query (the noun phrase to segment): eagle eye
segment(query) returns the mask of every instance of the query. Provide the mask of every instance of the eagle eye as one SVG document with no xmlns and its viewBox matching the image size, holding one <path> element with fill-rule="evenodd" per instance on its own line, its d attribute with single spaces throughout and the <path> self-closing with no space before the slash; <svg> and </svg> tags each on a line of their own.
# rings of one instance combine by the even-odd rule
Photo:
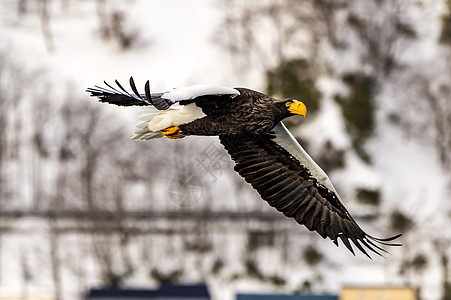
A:
<svg viewBox="0 0 451 300">
<path fill-rule="evenodd" d="M 286 102 L 285 105 L 286 107 L 290 107 L 291 103 L 292 102 Z"/>
</svg>

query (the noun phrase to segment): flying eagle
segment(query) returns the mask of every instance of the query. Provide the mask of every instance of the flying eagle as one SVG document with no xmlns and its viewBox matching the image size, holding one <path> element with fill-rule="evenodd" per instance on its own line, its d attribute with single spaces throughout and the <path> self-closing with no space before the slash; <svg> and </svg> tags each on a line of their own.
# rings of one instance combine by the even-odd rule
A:
<svg viewBox="0 0 451 300">
<path fill-rule="evenodd" d="M 282 123 L 283 119 L 295 115 L 306 116 L 306 106 L 300 101 L 290 98 L 279 100 L 259 92 L 244 88 L 232 88 L 203 84 L 179 88 L 163 93 L 151 93 L 148 80 L 145 85 L 144 94 L 139 93 L 131 76 L 130 85 L 133 93 L 129 93 L 116 79 L 117 89 L 105 82 L 108 88 L 96 86 L 86 90 L 94 97 L 98 97 L 100 101 L 123 106 L 142 106 L 146 107 L 138 114 L 138 121 L 132 139 L 143 140 L 165 137 L 176 139 L 191 135 L 217 136 L 235 163 L 234 169 L 260 194 L 262 198 L 286 216 L 294 219 L 300 224 L 304 225 L 311 231 L 315 231 L 324 238 L 330 238 L 338 247 L 338 238 L 355 255 L 351 243 L 367 256 L 371 258 L 366 248 L 379 255 L 385 251 L 381 245 L 397 246 L 401 244 L 392 243 L 399 235 L 384 239 L 374 237 L 363 231 L 343 205 L 339 196 L 325 172 L 317 165 Z"/>
</svg>

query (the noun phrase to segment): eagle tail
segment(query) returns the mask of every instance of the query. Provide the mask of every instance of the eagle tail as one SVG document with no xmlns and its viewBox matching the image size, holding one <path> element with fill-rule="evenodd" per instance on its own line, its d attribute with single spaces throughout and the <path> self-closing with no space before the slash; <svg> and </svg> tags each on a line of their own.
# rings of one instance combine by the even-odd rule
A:
<svg viewBox="0 0 451 300">
<path fill-rule="evenodd" d="M 151 105 L 140 110 L 137 116 L 137 119 L 132 140 L 148 140 L 153 139 L 160 138 L 164 136 L 160 131 L 153 131 L 149 129 L 149 122 L 161 113 Z"/>
<path fill-rule="evenodd" d="M 116 88 L 104 81 L 104 83 L 108 88 L 97 86 L 93 88 L 88 88 L 86 91 L 90 93 L 92 97 L 98 97 L 100 102 L 104 102 L 121 106 L 153 106 L 160 110 L 164 110 L 168 108 L 172 103 L 165 99 L 160 98 L 164 93 L 150 93 L 150 86 L 149 81 L 146 82 L 145 87 L 145 94 L 140 94 L 137 89 L 134 81 L 131 76 L 129 81 L 132 92 L 127 91 L 116 79 L 115 82 L 117 86 Z"/>
</svg>

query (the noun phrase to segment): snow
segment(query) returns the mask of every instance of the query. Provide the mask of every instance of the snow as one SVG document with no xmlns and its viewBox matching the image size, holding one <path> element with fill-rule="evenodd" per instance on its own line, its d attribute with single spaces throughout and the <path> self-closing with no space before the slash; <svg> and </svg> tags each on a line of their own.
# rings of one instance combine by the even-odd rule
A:
<svg viewBox="0 0 451 300">
<path fill-rule="evenodd" d="M 46 72 L 41 81 L 50 80 L 56 95 L 64 94 L 68 88 L 76 95 L 91 101 L 84 91 L 86 87 L 116 78 L 125 83 L 132 74 L 139 89 L 149 79 L 153 90 L 170 90 L 164 97 L 176 101 L 202 94 L 236 94 L 237 90 L 220 86 L 246 86 L 258 90 L 263 88 L 262 76 L 251 70 L 247 76 L 233 69 L 229 56 L 211 43 L 214 34 L 221 13 L 216 2 L 207 0 L 174 0 L 158 1 L 135 0 L 131 6 L 119 1 L 109 2 L 126 10 L 143 39 L 134 50 L 124 51 L 112 40 L 105 42 L 101 40 L 97 22 L 95 1 L 74 2 L 67 12 L 52 5 L 55 13 L 51 24 L 55 38 L 55 51 L 49 54 L 43 41 L 38 20 L 32 17 L 21 20 L 10 13 L 7 5 L 0 5 L 0 49 L 12 51 L 14 63 L 32 70 L 45 68 Z M 367 144 L 374 161 L 372 165 L 365 164 L 351 151 L 346 154 L 347 167 L 328 174 L 352 214 L 359 209 L 353 193 L 356 187 L 381 190 L 383 202 L 378 212 L 386 218 L 397 208 L 402 208 L 419 221 L 414 239 L 402 238 L 403 247 L 389 250 L 393 254 L 386 259 L 379 258 L 369 261 L 359 254 L 354 258 L 342 245 L 337 249 L 330 240 L 324 240 L 288 219 L 282 227 L 288 229 L 299 257 L 284 257 L 289 261 L 298 261 L 305 244 L 315 244 L 322 252 L 326 260 L 316 270 L 304 265 L 286 265 L 280 270 L 280 253 L 265 249 L 255 255 L 262 261 L 266 272 L 286 275 L 288 283 L 282 290 L 295 290 L 303 280 L 311 279 L 312 274 L 321 274 L 322 280 L 315 289 L 336 293 L 344 285 L 366 284 L 375 285 L 404 283 L 396 268 L 401 259 L 421 248 L 426 253 L 434 253 L 430 235 L 446 242 L 450 241 L 449 220 L 449 175 L 441 166 L 433 146 L 423 140 L 407 138 L 401 129 L 385 119 L 387 114 L 400 108 L 400 101 L 387 94 L 382 94 L 377 116 L 379 125 L 375 137 Z M 190 271 L 185 277 L 192 281 L 207 280 L 215 299 L 233 299 L 235 291 L 275 291 L 275 287 L 251 278 L 245 278 L 229 281 L 224 278 L 244 273 L 240 259 L 248 236 L 233 224 L 220 223 L 213 243 L 227 266 L 223 277 L 207 278 L 196 272 L 216 257 L 204 257 L 191 253 L 178 252 L 184 241 L 167 239 L 157 235 L 146 241 L 136 238 L 128 250 L 132 255 L 137 272 L 126 281 L 129 286 L 150 285 L 148 265 L 173 267 L 186 262 Z M 210 173 L 199 166 L 193 157 L 175 157 L 188 148 L 204 150 L 211 145 L 220 147 L 216 138 L 190 137 L 170 144 L 165 141 L 150 141 L 165 151 L 165 156 L 151 152 L 174 170 L 163 174 L 158 182 L 148 183 L 159 187 L 149 196 L 142 188 L 136 187 L 137 203 L 126 203 L 127 207 L 139 210 L 149 206 L 156 208 L 175 208 L 175 204 L 167 200 L 167 184 L 180 171 L 195 163 L 197 175 L 203 182 L 205 195 L 193 209 L 204 208 L 205 202 L 211 202 L 206 211 L 221 211 L 232 208 L 238 211 L 253 211 L 276 214 L 263 200 L 232 171 L 232 164 L 229 160 L 228 171 Z M 54 288 L 51 276 L 49 256 L 48 222 L 30 218 L 3 222 L 12 225 L 18 234 L 1 234 L 0 296 L 23 295 L 23 264 L 28 265 L 33 274 L 26 286 L 29 295 L 54 295 Z M 326 142 L 331 141 L 335 148 L 348 150 L 351 146 L 340 109 L 333 99 L 334 93 L 346 93 L 346 88 L 329 78 L 320 78 L 318 85 L 323 94 L 321 113 L 315 116 L 307 114 L 307 122 L 293 133 L 310 141 L 311 154 L 314 158 Z M 101 285 L 98 265 L 90 250 L 93 240 L 86 234 L 68 234 L 62 238 L 61 259 L 69 263 L 61 269 L 64 299 L 78 299 L 80 290 Z M 439 21 L 429 22 L 432 17 L 442 14 L 444 7 L 432 5 L 427 21 L 417 28 L 424 41 L 420 46 L 407 49 L 404 58 L 406 62 L 416 61 L 417 57 L 432 58 L 438 54 L 434 49 Z M 439 300 L 442 276 L 438 259 L 431 254 L 429 267 L 423 274 L 414 274 L 412 283 L 423 286 L 422 300 Z M 136 110 L 103 105 L 103 109 L 116 113 L 128 121 L 131 134 Z M 387 232 L 386 224 L 377 222 L 362 225 L 369 234 L 378 236 Z M 31 207 L 29 187 L 23 186 L 23 202 L 10 205 Z M 343 56 L 343 65 L 350 67 L 359 63 Z M 156 228 L 167 229 L 165 222 L 151 220 Z M 423 18 L 422 11 L 418 8 L 411 13 L 413 18 Z M 200 82 L 210 83 L 183 88 L 171 89 Z M 144 264 L 136 258 L 150 256 L 148 264 Z M 262 223 L 250 222 L 254 229 L 261 229 Z M 186 227 L 193 234 L 198 228 Z M 27 169 L 22 171 L 27 177 L 31 171 Z"/>
<path fill-rule="evenodd" d="M 336 149 L 344 149 L 349 148 L 351 143 L 350 138 L 346 131 L 344 124 L 344 120 L 339 107 L 333 99 L 334 95 L 346 93 L 346 89 L 343 85 L 338 83 L 330 78 L 320 78 L 318 81 L 318 88 L 323 92 L 323 100 L 321 103 L 321 114 L 314 116 L 308 114 L 308 109 L 306 119 L 310 122 L 304 122 L 303 126 L 298 130 L 297 134 L 315 142 L 311 145 L 313 152 L 319 151 L 321 146 L 329 140 Z"/>
</svg>

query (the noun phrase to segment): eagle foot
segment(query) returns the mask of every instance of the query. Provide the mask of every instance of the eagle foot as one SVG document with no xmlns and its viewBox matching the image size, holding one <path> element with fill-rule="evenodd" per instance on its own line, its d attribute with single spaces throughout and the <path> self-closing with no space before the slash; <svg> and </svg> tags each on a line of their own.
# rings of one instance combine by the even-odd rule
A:
<svg viewBox="0 0 451 300">
<path fill-rule="evenodd" d="M 183 135 L 178 133 L 180 129 L 180 128 L 176 126 L 172 126 L 160 131 L 161 133 L 167 137 L 173 139 L 177 139 L 182 138 L 185 136 Z"/>
<path fill-rule="evenodd" d="M 183 138 L 186 136 L 179 134 L 174 134 L 170 135 L 167 135 L 165 136 L 171 139 L 178 139 Z"/>
</svg>

